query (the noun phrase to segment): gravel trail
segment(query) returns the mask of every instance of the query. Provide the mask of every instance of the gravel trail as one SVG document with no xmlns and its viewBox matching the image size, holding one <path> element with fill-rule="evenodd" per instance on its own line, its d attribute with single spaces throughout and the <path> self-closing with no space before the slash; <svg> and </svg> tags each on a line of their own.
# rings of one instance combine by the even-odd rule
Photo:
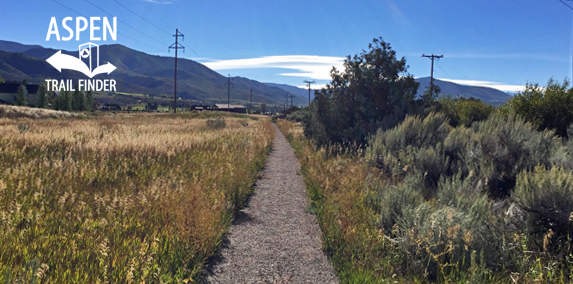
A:
<svg viewBox="0 0 573 284">
<path fill-rule="evenodd" d="M 309 203 L 303 178 L 300 174 L 300 166 L 292 148 L 278 128 L 274 125 L 276 136 L 272 150 L 262 174 L 262 178 L 257 181 L 254 192 L 245 208 L 237 214 L 218 254 L 212 258 L 204 273 L 206 283 L 338 283 L 334 270 L 321 249 L 321 232 L 315 216 L 306 212 Z"/>
</svg>

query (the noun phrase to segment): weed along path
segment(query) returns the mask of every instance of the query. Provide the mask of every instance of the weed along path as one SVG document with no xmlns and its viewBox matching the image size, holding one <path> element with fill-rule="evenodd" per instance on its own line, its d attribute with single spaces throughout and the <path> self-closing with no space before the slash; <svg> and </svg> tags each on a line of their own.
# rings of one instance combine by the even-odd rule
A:
<svg viewBox="0 0 573 284">
<path fill-rule="evenodd" d="M 291 147 L 281 132 L 274 125 L 276 137 L 261 178 L 256 183 L 254 192 L 245 208 L 238 212 L 219 253 L 206 268 L 206 283 L 338 283 L 334 270 L 321 249 L 320 229 L 315 216 L 306 212 L 309 203 L 304 182 L 300 172 L 300 166 Z"/>
</svg>

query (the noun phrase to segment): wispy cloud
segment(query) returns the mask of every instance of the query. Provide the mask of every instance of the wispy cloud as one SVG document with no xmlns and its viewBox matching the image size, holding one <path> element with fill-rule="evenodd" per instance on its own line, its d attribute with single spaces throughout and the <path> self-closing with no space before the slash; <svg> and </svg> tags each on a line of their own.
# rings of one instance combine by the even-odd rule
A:
<svg viewBox="0 0 573 284">
<path fill-rule="evenodd" d="M 475 86 L 488 87 L 500 90 L 506 92 L 514 92 L 523 91 L 526 87 L 522 85 L 511 85 L 498 82 L 489 81 L 471 80 L 463 80 L 453 79 L 437 78 L 440 80 L 454 83 L 464 85 Z"/>
<path fill-rule="evenodd" d="M 142 1 L 156 4 L 171 4 L 174 3 L 170 1 L 154 0 L 144 0 Z"/>
<path fill-rule="evenodd" d="M 327 84 L 311 84 L 311 90 L 319 90 L 325 88 Z M 296 86 L 299 88 L 308 90 L 308 85 L 299 85 L 301 86 Z"/>
<path fill-rule="evenodd" d="M 551 54 L 535 53 L 456 53 L 452 54 L 447 54 L 448 58 L 486 59 L 514 59 L 521 60 L 525 59 L 534 60 L 548 61 L 561 62 L 570 62 L 566 57 Z"/>
<path fill-rule="evenodd" d="M 209 62 L 203 62 L 201 63 L 214 70 L 241 69 L 277 68 L 282 69 L 289 69 L 297 72 L 290 72 L 280 73 L 277 75 L 300 77 L 322 80 L 329 80 L 332 67 L 335 67 L 341 70 L 345 57 L 316 56 L 310 55 L 284 55 L 282 56 L 268 56 L 255 58 L 223 60 L 217 60 Z"/>
</svg>

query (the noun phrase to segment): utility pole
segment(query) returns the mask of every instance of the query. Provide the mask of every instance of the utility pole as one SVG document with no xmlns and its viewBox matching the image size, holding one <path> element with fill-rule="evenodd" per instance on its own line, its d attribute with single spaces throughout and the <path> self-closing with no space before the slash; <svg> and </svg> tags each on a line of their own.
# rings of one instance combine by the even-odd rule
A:
<svg viewBox="0 0 573 284">
<path fill-rule="evenodd" d="M 308 104 L 310 107 L 310 98 L 311 90 L 310 85 L 316 83 L 313 79 L 313 81 L 305 80 L 304 83 L 308 84 L 309 93 L 308 100 Z"/>
<path fill-rule="evenodd" d="M 183 41 L 184 35 L 177 30 L 179 29 L 176 29 L 176 33 L 177 34 L 173 35 L 175 38 L 175 43 L 170 46 L 168 50 L 170 52 L 171 49 L 175 49 L 175 64 L 174 85 L 174 113 L 176 113 L 177 105 L 177 58 L 178 50 L 182 48 L 183 52 L 185 51 L 185 47 L 178 43 L 178 38 L 181 37 Z"/>
<path fill-rule="evenodd" d="M 249 110 L 252 115 L 252 89 L 251 87 L 250 99 Z"/>
<path fill-rule="evenodd" d="M 228 76 L 228 81 L 224 84 L 228 86 L 228 110 L 230 113 L 230 87 L 235 85 L 232 82 L 231 84 L 230 77 L 230 73 Z"/>
<path fill-rule="evenodd" d="M 430 85 L 431 83 L 431 90 L 433 96 L 434 88 L 433 79 L 434 63 L 434 59 L 438 59 L 443 58 L 443 55 L 437 55 L 431 54 L 433 55 L 427 55 L 423 54 L 422 57 L 426 57 L 430 59 L 431 59 L 432 63 L 431 64 L 431 80 Z"/>
</svg>

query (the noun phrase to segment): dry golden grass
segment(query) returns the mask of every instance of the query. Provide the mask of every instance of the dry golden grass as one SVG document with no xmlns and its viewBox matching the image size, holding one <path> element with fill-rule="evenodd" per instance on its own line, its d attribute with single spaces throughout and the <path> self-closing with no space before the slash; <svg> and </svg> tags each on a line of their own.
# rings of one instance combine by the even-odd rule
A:
<svg viewBox="0 0 573 284">
<path fill-rule="evenodd" d="M 59 111 L 48 109 L 35 108 L 19 106 L 0 105 L 0 118 L 32 118 L 36 119 L 41 118 L 66 118 L 83 117 L 83 114 L 66 112 L 67 111 Z"/>
<path fill-rule="evenodd" d="M 37 120 L 0 118 L 0 236 L 0 282 L 20 281 L 46 283 L 171 283 L 193 278 L 201 269 L 204 262 L 217 248 L 235 210 L 242 205 L 265 160 L 273 138 L 273 132 L 269 121 L 227 117 L 225 129 L 211 130 L 205 126 L 206 119 L 187 119 L 183 116 L 164 116 L 140 114 L 87 119 Z"/>
<path fill-rule="evenodd" d="M 369 167 L 363 158 L 351 158 L 340 156 L 329 158 L 324 149 L 317 150 L 310 141 L 305 138 L 300 124 L 278 119 L 277 124 L 279 128 L 291 142 L 300 162 L 310 198 L 312 202 L 311 210 L 317 214 L 323 235 L 323 246 L 330 256 L 341 283 L 384 283 L 380 276 L 394 274 L 394 268 L 385 258 L 385 248 L 388 242 L 377 228 L 377 217 L 374 211 L 363 204 L 364 197 L 372 189 L 372 185 L 368 181 L 372 179 L 385 179 L 379 170 Z"/>
</svg>

